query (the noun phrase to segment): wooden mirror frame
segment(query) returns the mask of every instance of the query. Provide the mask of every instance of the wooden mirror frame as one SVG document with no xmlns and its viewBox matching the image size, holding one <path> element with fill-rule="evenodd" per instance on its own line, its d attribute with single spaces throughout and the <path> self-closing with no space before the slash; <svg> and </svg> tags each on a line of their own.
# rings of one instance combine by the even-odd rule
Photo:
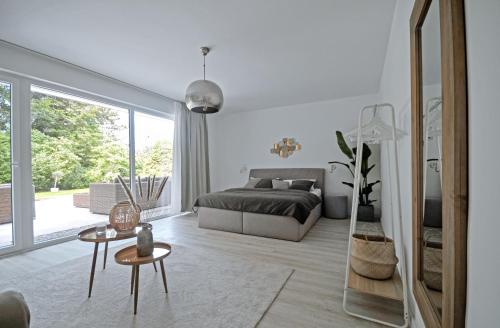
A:
<svg viewBox="0 0 500 328">
<path fill-rule="evenodd" d="M 412 180 L 413 254 L 413 293 L 425 323 L 430 327 L 465 327 L 467 258 L 468 171 L 466 54 L 464 0 L 415 0 L 414 6 L 410 21 L 411 47 L 411 60 Z M 442 238 L 443 286 L 442 311 L 440 316 L 433 306 L 423 280 L 423 236 L 422 232 L 423 214 L 423 128 L 422 115 L 423 111 L 422 90 L 422 67 L 421 28 L 432 1 L 438 1 L 440 13 L 441 56 L 443 137 L 442 142 L 443 153 L 442 166 Z"/>
</svg>

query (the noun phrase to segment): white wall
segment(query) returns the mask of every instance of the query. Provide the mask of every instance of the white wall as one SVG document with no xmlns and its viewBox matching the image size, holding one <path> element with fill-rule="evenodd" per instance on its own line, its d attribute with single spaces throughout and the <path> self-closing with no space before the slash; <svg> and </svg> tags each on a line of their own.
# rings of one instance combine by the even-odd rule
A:
<svg viewBox="0 0 500 328">
<path fill-rule="evenodd" d="M 406 257 L 408 290 L 410 297 L 409 305 L 412 316 L 412 327 L 424 327 L 423 321 L 413 296 L 411 279 L 412 265 L 411 256 L 412 252 L 411 225 L 412 220 L 411 213 L 411 147 L 410 136 L 411 132 L 410 117 L 410 99 L 411 95 L 410 70 L 410 38 L 409 20 L 413 6 L 414 0 L 398 0 L 396 4 L 386 58 L 380 86 L 380 96 L 382 101 L 392 103 L 397 111 L 398 127 L 408 134 L 399 142 L 398 150 L 399 154 L 401 199 L 402 207 L 403 233 L 404 252 Z M 385 233 L 394 237 L 397 242 L 399 234 L 393 232 L 399 230 L 398 226 L 393 227 L 392 223 L 393 211 L 391 207 L 391 189 L 386 182 L 382 187 L 382 223 Z M 381 175 L 383 181 L 389 181 L 389 164 L 384 160 L 388 155 L 384 146 L 382 152 Z M 402 251 L 397 247 L 398 255 Z M 394 185 L 392 190 L 396 190 Z"/>
<path fill-rule="evenodd" d="M 111 104 L 118 102 L 122 104 L 128 104 L 146 110 L 153 110 L 173 114 L 173 100 L 155 93 L 135 87 L 131 85 L 53 58 L 29 50 L 0 40 L 0 72 L 14 73 L 26 77 L 46 82 L 50 82 L 74 90 L 91 94 L 98 97 Z"/>
<path fill-rule="evenodd" d="M 499 311 L 500 287 L 498 276 L 500 269 L 500 259 L 498 243 L 500 227 L 498 204 L 500 197 L 499 180 L 497 174 L 500 158 L 499 151 L 500 129 L 500 98 L 499 94 L 500 86 L 500 0 L 465 0 L 467 48 L 469 124 L 469 219 L 468 242 L 468 270 L 467 327 L 498 327 L 500 319 Z"/>
<path fill-rule="evenodd" d="M 499 315 L 497 311 L 500 288 L 496 275 L 500 270 L 500 259 L 497 242 L 500 225 L 496 203 L 500 197 L 497 181 L 491 181 L 491 175 L 484 172 L 495 172 L 498 168 L 499 156 L 497 152 L 500 135 L 500 116 L 498 91 L 500 87 L 500 43 L 498 39 L 500 15 L 500 0 L 466 0 L 466 34 L 467 38 L 469 117 L 469 219 L 468 250 L 467 327 L 491 327 L 498 326 Z M 414 0 L 398 0 L 395 11 L 383 75 L 381 81 L 380 95 L 382 100 L 393 103 L 398 111 L 400 128 L 410 133 L 410 65 L 409 20 Z M 407 257 L 409 280 L 411 282 L 411 236 L 411 153 L 410 136 L 400 141 L 399 150 L 400 155 L 403 226 L 404 247 Z M 389 234 L 392 230 L 388 214 L 392 212 L 388 206 L 390 198 L 388 185 L 384 184 L 382 191 L 383 206 L 382 210 L 384 228 Z M 424 324 L 412 296 L 411 305 L 414 314 L 413 325 L 420 327 Z M 387 179 L 387 163 L 382 160 L 381 171 L 382 180 Z M 385 158 L 384 148 L 381 157 Z"/>
<path fill-rule="evenodd" d="M 327 169 L 326 178 L 326 193 L 352 195 L 352 189 L 341 184 L 341 181 L 352 181 L 347 171 L 340 167 L 330 174 L 328 162 L 334 160 L 346 161 L 346 157 L 340 151 L 336 142 L 335 131 L 348 132 L 356 127 L 359 110 L 366 105 L 375 103 L 379 100 L 376 95 L 342 99 L 334 101 L 322 102 L 231 114 L 226 112 L 208 117 L 209 129 L 209 135 L 211 186 L 211 190 L 220 190 L 232 187 L 239 187 L 244 185 L 248 178 L 248 171 L 239 173 L 243 167 L 252 168 L 307 167 L 317 167 Z M 302 150 L 285 159 L 269 152 L 273 144 L 279 141 L 284 137 L 293 137 L 302 144 Z M 372 146 L 373 153 L 371 160 L 379 166 L 379 152 Z M 374 169 L 371 179 L 379 178 L 379 172 Z M 372 198 L 380 200 L 379 190 Z"/>
<path fill-rule="evenodd" d="M 426 181 L 425 198 L 442 198 L 441 189 L 441 173 L 432 168 L 430 164 L 426 163 L 427 168 L 426 173 Z M 422 98 L 424 99 L 423 103 L 425 107 L 428 101 L 437 97 L 441 97 L 442 93 L 441 80 L 433 80 L 434 83 L 439 82 L 439 84 L 425 85 L 425 80 L 422 89 Z M 427 141 L 427 153 L 425 156 L 424 160 L 433 158 L 435 159 L 439 158 L 440 150 L 442 147 L 442 138 L 438 139 L 435 137 Z M 440 63 L 436 64 L 440 66 Z M 440 73 L 438 78 L 440 79 Z M 430 106 L 432 106 L 431 102 Z"/>
</svg>

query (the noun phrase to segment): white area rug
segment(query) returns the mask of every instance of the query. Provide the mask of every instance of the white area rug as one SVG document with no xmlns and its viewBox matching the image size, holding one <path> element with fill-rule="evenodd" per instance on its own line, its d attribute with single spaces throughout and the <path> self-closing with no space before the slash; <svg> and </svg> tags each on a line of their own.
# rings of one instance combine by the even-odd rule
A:
<svg viewBox="0 0 500 328">
<path fill-rule="evenodd" d="M 99 254 L 92 295 L 91 299 L 87 298 L 91 257 L 87 256 L 73 260 L 32 275 L 0 282 L 0 289 L 17 289 L 23 293 L 29 305 L 32 316 L 32 327 L 149 327 L 254 327 L 263 315 L 292 273 L 293 269 L 262 262 L 245 262 L 235 257 L 202 250 L 173 245 L 172 254 L 165 261 L 169 293 L 165 294 L 161 278 L 161 272 L 155 273 L 152 265 L 141 265 L 138 310 L 137 315 L 133 316 L 133 297 L 130 293 L 131 267 L 115 264 L 113 256 L 117 249 L 110 249 L 108 256 L 108 265 L 105 271 L 101 269 L 102 253 Z"/>
</svg>

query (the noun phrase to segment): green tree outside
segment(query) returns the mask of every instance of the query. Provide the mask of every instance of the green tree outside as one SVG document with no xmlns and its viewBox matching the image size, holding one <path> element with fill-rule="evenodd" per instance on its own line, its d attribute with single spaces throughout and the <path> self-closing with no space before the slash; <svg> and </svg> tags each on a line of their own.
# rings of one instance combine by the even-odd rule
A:
<svg viewBox="0 0 500 328">
<path fill-rule="evenodd" d="M 0 82 L 0 183 L 11 183 L 11 160 L 10 156 L 11 130 L 10 126 L 11 118 L 11 114 L 10 110 L 11 104 L 11 90 L 10 85 Z"/>
<path fill-rule="evenodd" d="M 119 137 L 129 128 L 120 122 L 120 114 L 115 110 L 108 108 L 36 92 L 33 91 L 31 104 L 32 118 L 32 159 L 33 181 L 37 192 L 49 190 L 54 182 L 53 172 L 61 172 L 62 176 L 58 184 L 60 190 L 87 188 L 91 182 L 112 182 L 118 175 L 129 176 L 129 148 Z M 136 173 L 142 175 L 170 176 L 172 171 L 172 143 L 165 140 L 157 142 L 136 154 Z M 0 183 L 10 183 L 10 94 L 9 85 L 0 83 Z"/>
<path fill-rule="evenodd" d="M 172 172 L 173 155 L 172 151 L 173 147 L 172 143 L 166 140 L 162 140 L 154 143 L 151 147 L 147 147 L 144 151 L 138 153 L 136 157 L 136 174 L 140 176 L 145 176 L 152 175 L 165 177 L 166 176 L 171 176 Z"/>
</svg>

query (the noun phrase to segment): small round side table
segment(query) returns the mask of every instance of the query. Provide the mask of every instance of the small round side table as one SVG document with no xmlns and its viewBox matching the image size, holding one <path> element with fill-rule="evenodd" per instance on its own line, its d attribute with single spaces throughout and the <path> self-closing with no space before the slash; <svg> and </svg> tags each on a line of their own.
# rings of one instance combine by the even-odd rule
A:
<svg viewBox="0 0 500 328">
<path fill-rule="evenodd" d="M 144 257 L 139 257 L 137 254 L 137 249 L 136 245 L 129 246 L 119 251 L 115 254 L 115 261 L 119 264 L 132 266 L 131 285 L 131 294 L 134 293 L 134 316 L 137 312 L 138 291 L 139 285 L 139 267 L 144 264 L 154 263 L 159 260 L 165 293 L 168 293 L 165 270 L 164 268 L 163 259 L 170 255 L 171 251 L 171 245 L 166 243 L 158 242 L 154 242 L 154 249 L 152 255 Z"/>
<path fill-rule="evenodd" d="M 105 243 L 104 257 L 103 264 L 103 270 L 105 269 L 108 249 L 108 242 L 113 241 L 127 239 L 136 237 L 139 230 L 141 226 L 136 227 L 135 229 L 129 232 L 124 232 L 124 233 L 116 231 L 109 223 L 106 227 L 106 231 L 102 234 L 98 234 L 95 227 L 83 230 L 78 235 L 78 239 L 85 242 L 94 242 L 94 249 L 91 269 L 90 276 L 88 297 L 91 297 L 92 288 L 93 284 L 95 269 L 99 245 L 101 243 Z"/>
</svg>

